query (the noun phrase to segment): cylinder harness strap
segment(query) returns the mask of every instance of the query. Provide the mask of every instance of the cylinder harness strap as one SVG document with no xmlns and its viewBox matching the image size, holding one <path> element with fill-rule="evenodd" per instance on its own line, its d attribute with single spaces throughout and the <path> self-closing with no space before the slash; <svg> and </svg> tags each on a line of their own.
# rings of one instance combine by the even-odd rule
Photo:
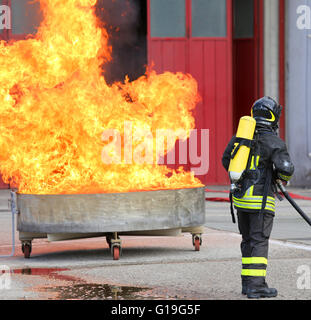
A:
<svg viewBox="0 0 311 320">
<path fill-rule="evenodd" d="M 241 146 L 245 146 L 251 148 L 252 148 L 254 140 L 251 140 L 243 138 L 237 138 L 236 136 L 235 140 L 233 150 L 231 154 L 231 159 L 234 159 L 239 150 L 240 150 Z"/>
</svg>

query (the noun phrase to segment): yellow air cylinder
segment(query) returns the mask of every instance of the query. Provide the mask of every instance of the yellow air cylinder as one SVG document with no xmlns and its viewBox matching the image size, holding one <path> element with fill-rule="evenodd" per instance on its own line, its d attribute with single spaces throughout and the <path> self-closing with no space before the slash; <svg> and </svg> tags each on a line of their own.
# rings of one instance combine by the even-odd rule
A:
<svg viewBox="0 0 311 320">
<path fill-rule="evenodd" d="M 237 153 L 230 163 L 229 170 L 228 169 L 230 178 L 233 183 L 237 182 L 241 177 L 245 169 L 246 169 L 250 152 L 250 148 L 246 146 L 242 145 Z M 246 139 L 251 140 L 253 139 L 256 126 L 256 121 L 253 117 L 245 116 L 240 119 L 239 125 L 236 136 L 238 138 L 242 138 Z M 235 148 L 240 144 L 236 143 L 234 148 L 232 152 L 234 152 Z"/>
</svg>

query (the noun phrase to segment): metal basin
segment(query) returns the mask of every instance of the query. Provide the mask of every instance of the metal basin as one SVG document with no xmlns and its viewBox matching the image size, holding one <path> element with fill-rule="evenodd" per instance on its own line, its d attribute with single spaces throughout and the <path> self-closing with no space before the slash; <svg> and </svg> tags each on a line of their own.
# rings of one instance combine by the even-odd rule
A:
<svg viewBox="0 0 311 320">
<path fill-rule="evenodd" d="M 205 222 L 205 187 L 200 188 L 125 193 L 103 194 L 46 195 L 29 195 L 16 193 L 16 208 L 18 212 L 17 227 L 18 231 L 22 232 L 41 233 L 45 234 L 54 233 L 89 233 L 126 232 L 152 230 L 161 230 L 202 226 Z"/>
</svg>

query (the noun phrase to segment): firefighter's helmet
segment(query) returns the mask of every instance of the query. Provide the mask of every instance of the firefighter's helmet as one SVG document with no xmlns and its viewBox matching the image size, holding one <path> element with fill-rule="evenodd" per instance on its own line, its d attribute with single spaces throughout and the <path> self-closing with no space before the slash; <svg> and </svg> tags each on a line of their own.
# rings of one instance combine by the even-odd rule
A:
<svg viewBox="0 0 311 320">
<path fill-rule="evenodd" d="M 273 99 L 271 97 L 265 96 L 255 102 L 252 108 L 252 113 L 251 111 L 252 117 L 256 120 L 257 124 L 257 125 L 261 125 L 270 127 L 274 129 L 278 129 L 278 125 L 281 115 L 282 107 Z"/>
</svg>

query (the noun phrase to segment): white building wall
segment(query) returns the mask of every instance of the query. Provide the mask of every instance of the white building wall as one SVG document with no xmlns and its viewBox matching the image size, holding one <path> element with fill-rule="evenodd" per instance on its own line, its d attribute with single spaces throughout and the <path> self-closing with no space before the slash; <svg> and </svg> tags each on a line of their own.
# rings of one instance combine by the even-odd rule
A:
<svg viewBox="0 0 311 320">
<path fill-rule="evenodd" d="M 299 29 L 297 23 L 299 16 L 297 10 L 299 6 L 304 5 L 311 9 L 311 0 L 287 0 L 286 5 L 286 99 L 286 128 L 289 151 L 296 168 L 294 177 L 292 181 L 292 185 L 302 187 L 311 187 L 311 27 L 303 30 Z M 307 19 L 304 23 L 308 23 Z"/>
</svg>

